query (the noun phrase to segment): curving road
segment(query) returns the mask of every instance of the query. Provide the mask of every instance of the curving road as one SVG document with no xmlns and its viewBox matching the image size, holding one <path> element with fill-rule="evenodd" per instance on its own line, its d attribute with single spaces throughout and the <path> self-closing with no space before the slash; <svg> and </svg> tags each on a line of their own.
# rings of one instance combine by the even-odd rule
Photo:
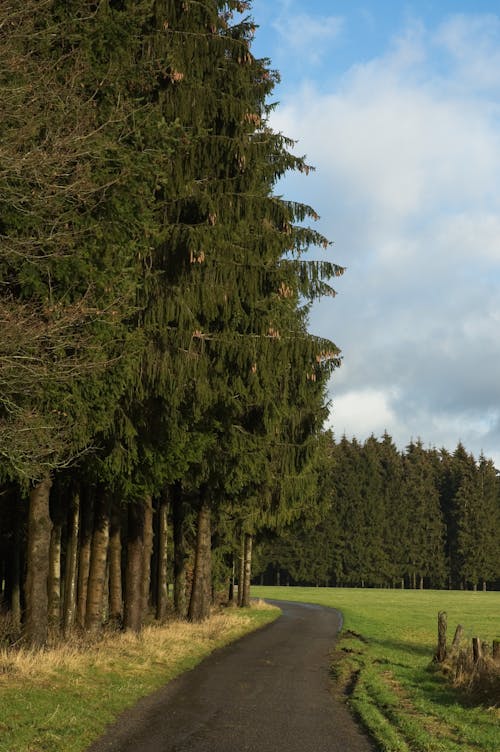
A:
<svg viewBox="0 0 500 752">
<path fill-rule="evenodd" d="M 335 610 L 318 606 L 279 601 L 283 615 L 270 625 L 213 654 L 191 671 L 179 677 L 123 714 L 104 736 L 90 747 L 87 752 L 373 752 L 374 748 L 356 725 L 345 706 L 330 694 L 329 656 L 335 637 L 341 626 L 341 614 Z"/>
</svg>

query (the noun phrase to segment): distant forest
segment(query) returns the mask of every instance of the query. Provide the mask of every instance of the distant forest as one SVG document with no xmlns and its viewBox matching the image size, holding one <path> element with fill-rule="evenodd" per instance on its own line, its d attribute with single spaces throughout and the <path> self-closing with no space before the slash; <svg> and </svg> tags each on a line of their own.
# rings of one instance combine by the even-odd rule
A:
<svg viewBox="0 0 500 752">
<path fill-rule="evenodd" d="M 421 441 L 411 442 L 403 453 L 398 451 L 387 432 L 379 441 L 373 436 L 363 443 L 343 438 L 337 443 L 331 438 L 325 471 L 321 478 L 319 490 L 323 507 L 321 515 L 316 519 L 312 516 L 294 524 L 274 539 L 263 541 L 257 552 L 254 571 L 258 576 L 255 581 L 267 584 L 287 584 L 415 588 L 496 589 L 500 588 L 500 481 L 493 462 L 482 455 L 477 459 L 459 443 L 454 452 L 425 448 Z"/>
</svg>

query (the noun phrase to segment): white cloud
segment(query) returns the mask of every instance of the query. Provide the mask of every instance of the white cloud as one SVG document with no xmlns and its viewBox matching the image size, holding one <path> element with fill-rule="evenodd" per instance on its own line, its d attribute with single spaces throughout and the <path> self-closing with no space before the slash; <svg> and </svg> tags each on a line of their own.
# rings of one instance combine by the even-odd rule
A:
<svg viewBox="0 0 500 752">
<path fill-rule="evenodd" d="M 363 436 L 388 430 L 403 445 L 412 437 L 453 448 L 461 437 L 471 451 L 497 457 L 500 443 L 500 381 L 498 377 L 500 356 L 500 121 L 497 86 L 500 82 L 500 18 L 454 17 L 434 32 L 414 24 L 382 56 L 348 70 L 335 92 L 321 93 L 309 84 L 289 92 L 273 118 L 273 127 L 300 141 L 298 148 L 319 170 L 302 185 L 303 198 L 317 208 L 323 219 L 321 230 L 336 241 L 335 259 L 349 268 L 346 277 L 335 284 L 341 295 L 313 311 L 312 328 L 342 346 L 345 364 L 334 381 L 332 422 L 335 433 Z M 294 181 L 292 196 L 301 199 Z M 439 65 L 433 56 L 439 50 Z"/>
<path fill-rule="evenodd" d="M 436 247 L 446 254 L 446 248 L 450 254 L 452 250 L 458 261 L 469 261 L 477 267 L 477 264 L 487 264 L 492 272 L 495 268 L 500 271 L 500 214 L 495 213 L 492 209 L 496 199 L 492 196 L 489 201 L 485 200 L 485 210 L 478 206 L 473 211 L 464 209 L 456 212 L 452 215 L 444 215 L 436 218 L 434 225 L 435 230 L 434 241 Z M 492 192 L 497 189 L 492 186 Z M 490 206 L 488 211 L 488 202 Z"/>
<path fill-rule="evenodd" d="M 356 391 L 348 391 L 334 400 L 334 405 L 330 420 L 330 425 L 339 439 L 344 433 L 349 436 L 353 435 L 366 437 L 372 433 L 376 435 L 383 433 L 386 428 L 389 432 L 393 427 L 396 421 L 395 416 L 390 406 L 390 398 L 386 393 L 369 388 Z"/>
<path fill-rule="evenodd" d="M 435 89 L 434 85 L 410 85 L 387 74 L 386 63 L 381 59 L 376 65 L 361 66 L 349 76 L 341 92 L 324 96 L 308 85 L 295 97 L 284 102 L 277 112 L 273 123 L 278 129 L 295 136 L 299 129 L 300 148 L 308 153 L 309 158 L 321 166 L 322 173 L 333 171 L 335 182 L 343 191 L 355 196 L 361 210 L 367 205 L 377 221 L 389 222 L 393 227 L 395 220 L 408 220 L 427 211 L 434 214 L 437 207 L 451 205 L 459 209 L 463 204 L 483 207 L 485 202 L 497 209 L 500 201 L 496 190 L 500 165 L 500 139 L 496 122 L 487 107 L 479 109 L 476 103 Z"/>
<path fill-rule="evenodd" d="M 301 64 L 308 63 L 317 64 L 328 50 L 332 42 L 341 34 L 343 26 L 343 18 L 336 16 L 325 16 L 321 17 L 309 15 L 305 13 L 296 14 L 286 10 L 273 25 L 280 36 L 287 54 L 300 55 Z"/>
<path fill-rule="evenodd" d="M 455 67 L 454 75 L 463 83 L 467 83 L 475 92 L 479 93 L 484 89 L 500 86 L 500 17 L 493 14 L 489 14 L 473 16 L 462 14 L 457 14 L 440 26 L 434 37 L 434 43 L 439 48 L 444 48 L 451 58 L 451 62 Z"/>
</svg>

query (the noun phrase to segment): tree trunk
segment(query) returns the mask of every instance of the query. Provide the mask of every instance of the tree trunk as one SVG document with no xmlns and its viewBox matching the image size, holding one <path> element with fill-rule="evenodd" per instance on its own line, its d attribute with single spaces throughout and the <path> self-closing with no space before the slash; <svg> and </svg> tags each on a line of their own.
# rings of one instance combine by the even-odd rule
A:
<svg viewBox="0 0 500 752">
<path fill-rule="evenodd" d="M 206 501 L 202 500 L 198 514 L 198 523 L 193 583 L 188 615 L 189 620 L 193 622 L 200 622 L 208 618 L 210 614 L 212 585 L 211 580 L 211 542 L 210 509 Z"/>
<path fill-rule="evenodd" d="M 92 534 L 94 522 L 94 494 L 87 491 L 82 499 L 83 503 L 81 510 L 81 532 L 78 575 L 77 622 L 82 629 L 85 625 L 87 600 L 88 584 L 90 565 L 92 542 Z"/>
<path fill-rule="evenodd" d="M 252 550 L 252 541 L 253 543 L 252 535 L 246 533 L 244 537 L 244 575 L 243 582 L 242 607 L 250 607 L 250 588 L 251 572 Z"/>
<path fill-rule="evenodd" d="M 110 495 L 106 491 L 100 490 L 96 499 L 95 511 L 88 582 L 85 624 L 86 629 L 92 632 L 96 632 L 102 627 L 103 619 L 105 586 L 109 540 L 110 507 L 111 503 Z"/>
<path fill-rule="evenodd" d="M 25 635 L 28 642 L 34 647 L 41 647 L 46 643 L 48 632 L 48 595 L 47 590 L 49 570 L 49 553 L 51 530 L 52 525 L 49 512 L 49 502 L 50 490 L 52 483 L 51 479 L 47 476 L 31 490 L 29 504 L 27 559 L 27 574 L 25 588 L 26 612 Z"/>
<path fill-rule="evenodd" d="M 156 614 L 157 621 L 163 621 L 166 617 L 168 598 L 167 583 L 168 547 L 168 496 L 164 493 L 159 501 L 158 510 L 158 526 L 157 581 Z"/>
<path fill-rule="evenodd" d="M 142 606 L 141 610 L 143 619 L 148 614 L 150 599 L 151 571 L 151 562 L 153 550 L 153 508 L 151 495 L 146 495 L 144 502 L 144 536 L 141 591 L 142 593 Z"/>
<path fill-rule="evenodd" d="M 145 508 L 143 503 L 130 503 L 128 511 L 128 530 L 127 559 L 125 583 L 125 594 L 124 625 L 125 629 L 139 633 L 142 625 L 143 593 L 143 575 L 142 571 L 144 559 L 144 516 Z"/>
<path fill-rule="evenodd" d="M 241 545 L 239 558 L 238 565 L 238 588 L 237 603 L 238 607 L 241 607 L 243 602 L 244 585 L 245 559 L 245 541 L 243 536 L 241 541 Z"/>
<path fill-rule="evenodd" d="M 121 529 L 121 513 L 119 501 L 113 500 L 111 512 L 110 529 L 109 560 L 109 604 L 110 620 L 121 623 L 123 616 L 122 570 L 121 568 L 122 552 Z"/>
<path fill-rule="evenodd" d="M 231 607 L 235 605 L 235 558 L 234 551 L 231 555 L 231 572 L 229 582 L 228 603 Z"/>
<path fill-rule="evenodd" d="M 49 553 L 48 607 L 49 619 L 50 624 L 56 626 L 60 626 L 61 610 L 61 549 L 62 527 L 61 501 L 59 495 L 59 489 L 57 486 L 52 511 L 52 526 Z"/>
<path fill-rule="evenodd" d="M 175 484 L 173 488 L 172 505 L 173 538 L 174 548 L 174 607 L 175 611 L 179 617 L 185 618 L 187 613 L 186 584 L 186 562 L 187 558 L 184 527 L 184 514 L 180 484 Z"/>
<path fill-rule="evenodd" d="M 19 633 L 21 626 L 21 549 L 22 544 L 21 527 L 21 504 L 18 498 L 13 500 L 13 534 L 11 548 L 9 558 L 9 604 L 13 628 L 15 633 Z"/>
<path fill-rule="evenodd" d="M 78 560 L 78 546 L 80 519 L 80 497 L 78 493 L 74 493 L 70 510 L 68 544 L 66 556 L 65 575 L 64 602 L 63 627 L 65 636 L 69 633 L 74 626 L 76 609 L 77 574 Z"/>
</svg>

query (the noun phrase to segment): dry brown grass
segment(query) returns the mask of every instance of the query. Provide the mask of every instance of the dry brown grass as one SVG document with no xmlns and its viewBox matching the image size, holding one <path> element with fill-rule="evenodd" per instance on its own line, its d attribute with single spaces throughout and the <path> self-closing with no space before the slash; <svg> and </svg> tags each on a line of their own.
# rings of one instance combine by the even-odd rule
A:
<svg viewBox="0 0 500 752">
<path fill-rule="evenodd" d="M 31 650 L 24 647 L 0 649 L 0 686 L 7 681 L 11 682 L 14 677 L 19 680 L 34 679 L 38 682 L 50 680 L 63 672 L 72 674 L 76 677 L 86 671 L 91 664 L 94 669 L 104 672 L 116 670 L 117 666 L 131 676 L 144 670 L 144 666 L 154 664 L 164 666 L 166 670 L 181 660 L 194 656 L 209 648 L 217 647 L 218 643 L 237 636 L 248 627 L 251 618 L 236 610 L 228 610 L 215 614 L 202 624 L 193 624 L 179 620 L 170 621 L 163 625 L 146 626 L 139 635 L 114 631 L 104 631 L 98 639 L 75 633 L 64 642 L 60 641 L 42 650 Z M 268 608 L 267 604 L 254 606 L 254 608 Z"/>
<path fill-rule="evenodd" d="M 276 606 L 273 605 L 261 599 L 254 599 L 251 604 L 252 608 L 257 608 L 260 610 L 276 610 Z"/>
<path fill-rule="evenodd" d="M 83 752 L 123 710 L 167 683 L 181 673 L 192 668 L 214 650 L 271 621 L 280 613 L 253 609 L 229 609 L 215 611 L 212 618 L 201 624 L 192 624 L 182 621 L 171 620 L 162 625 L 146 626 L 141 634 L 123 633 L 110 627 L 97 638 L 75 632 L 68 640 L 62 641 L 54 635 L 50 645 L 44 650 L 29 650 L 21 644 L 0 650 L 0 751 L 5 752 L 28 752 Z"/>
<path fill-rule="evenodd" d="M 494 708 L 500 708 L 500 662 L 487 653 L 483 654 L 478 660 L 474 660 L 472 646 L 462 646 L 449 655 L 441 667 L 443 672 L 450 680 L 454 686 L 466 692 L 472 701 L 489 705 Z"/>
</svg>

